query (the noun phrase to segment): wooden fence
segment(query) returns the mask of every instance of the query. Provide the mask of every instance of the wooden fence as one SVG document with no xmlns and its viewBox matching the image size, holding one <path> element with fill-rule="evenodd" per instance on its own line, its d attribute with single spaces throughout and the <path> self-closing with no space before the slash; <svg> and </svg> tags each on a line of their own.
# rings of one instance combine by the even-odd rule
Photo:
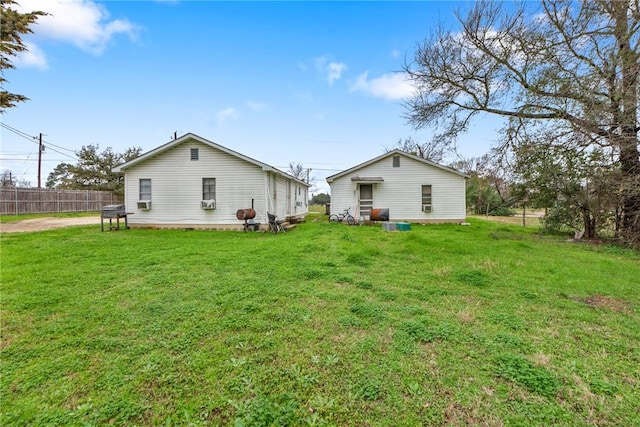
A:
<svg viewBox="0 0 640 427">
<path fill-rule="evenodd" d="M 104 191 L 80 190 L 54 190 L 31 188 L 14 188 L 6 187 L 0 189 L 0 215 L 12 215 L 32 213 L 50 213 L 73 212 L 100 211 L 106 205 L 122 203 L 122 197 L 110 192 Z"/>
</svg>

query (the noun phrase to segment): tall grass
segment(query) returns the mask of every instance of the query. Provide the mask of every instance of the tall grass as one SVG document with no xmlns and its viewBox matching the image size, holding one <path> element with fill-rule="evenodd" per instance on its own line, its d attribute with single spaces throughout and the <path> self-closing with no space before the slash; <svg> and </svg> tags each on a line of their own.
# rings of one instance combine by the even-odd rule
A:
<svg viewBox="0 0 640 427">
<path fill-rule="evenodd" d="M 168 425 L 418 425 L 422 424 L 637 425 L 640 421 L 640 292 L 640 257 L 634 252 L 614 247 L 570 243 L 539 236 L 533 230 L 473 219 L 469 227 L 454 225 L 412 226 L 411 232 L 383 232 L 380 228 L 309 222 L 286 234 L 160 230 L 132 230 L 101 233 L 97 227 L 80 227 L 36 233 L 2 236 L 2 290 L 1 417 L 3 425 Z"/>
</svg>

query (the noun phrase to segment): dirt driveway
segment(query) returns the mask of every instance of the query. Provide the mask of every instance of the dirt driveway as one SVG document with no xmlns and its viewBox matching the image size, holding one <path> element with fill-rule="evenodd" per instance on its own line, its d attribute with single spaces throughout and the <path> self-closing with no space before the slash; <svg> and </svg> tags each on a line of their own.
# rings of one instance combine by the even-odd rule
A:
<svg viewBox="0 0 640 427">
<path fill-rule="evenodd" d="M 94 224 L 98 226 L 100 225 L 100 216 L 90 216 L 86 217 L 62 218 L 48 217 L 24 220 L 13 223 L 6 223 L 0 224 L 0 233 L 31 232 L 40 231 L 78 225 L 87 225 Z"/>
</svg>

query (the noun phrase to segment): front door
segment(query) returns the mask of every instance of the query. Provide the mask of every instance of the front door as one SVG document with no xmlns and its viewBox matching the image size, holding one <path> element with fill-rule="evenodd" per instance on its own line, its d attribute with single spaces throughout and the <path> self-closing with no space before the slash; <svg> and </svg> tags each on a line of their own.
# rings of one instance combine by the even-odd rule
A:
<svg viewBox="0 0 640 427">
<path fill-rule="evenodd" d="M 359 199 L 359 216 L 369 216 L 371 212 L 373 205 L 373 184 L 360 184 Z"/>
</svg>

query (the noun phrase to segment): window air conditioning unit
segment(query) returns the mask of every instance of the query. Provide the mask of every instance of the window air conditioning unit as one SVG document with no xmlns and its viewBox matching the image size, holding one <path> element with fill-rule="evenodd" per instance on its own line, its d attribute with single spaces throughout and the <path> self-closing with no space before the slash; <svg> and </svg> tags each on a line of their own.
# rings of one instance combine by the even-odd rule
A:
<svg viewBox="0 0 640 427">
<path fill-rule="evenodd" d="M 202 200 L 201 203 L 201 208 L 205 210 L 212 210 L 216 208 L 216 204 L 215 200 L 211 199 L 209 200 Z"/>
<path fill-rule="evenodd" d="M 432 210 L 432 209 L 431 205 L 422 205 L 422 211 L 425 212 L 431 212 Z"/>
<path fill-rule="evenodd" d="M 150 210 L 151 208 L 151 201 L 149 200 L 145 200 L 147 201 L 138 201 L 137 204 L 137 208 L 140 210 Z"/>
</svg>

